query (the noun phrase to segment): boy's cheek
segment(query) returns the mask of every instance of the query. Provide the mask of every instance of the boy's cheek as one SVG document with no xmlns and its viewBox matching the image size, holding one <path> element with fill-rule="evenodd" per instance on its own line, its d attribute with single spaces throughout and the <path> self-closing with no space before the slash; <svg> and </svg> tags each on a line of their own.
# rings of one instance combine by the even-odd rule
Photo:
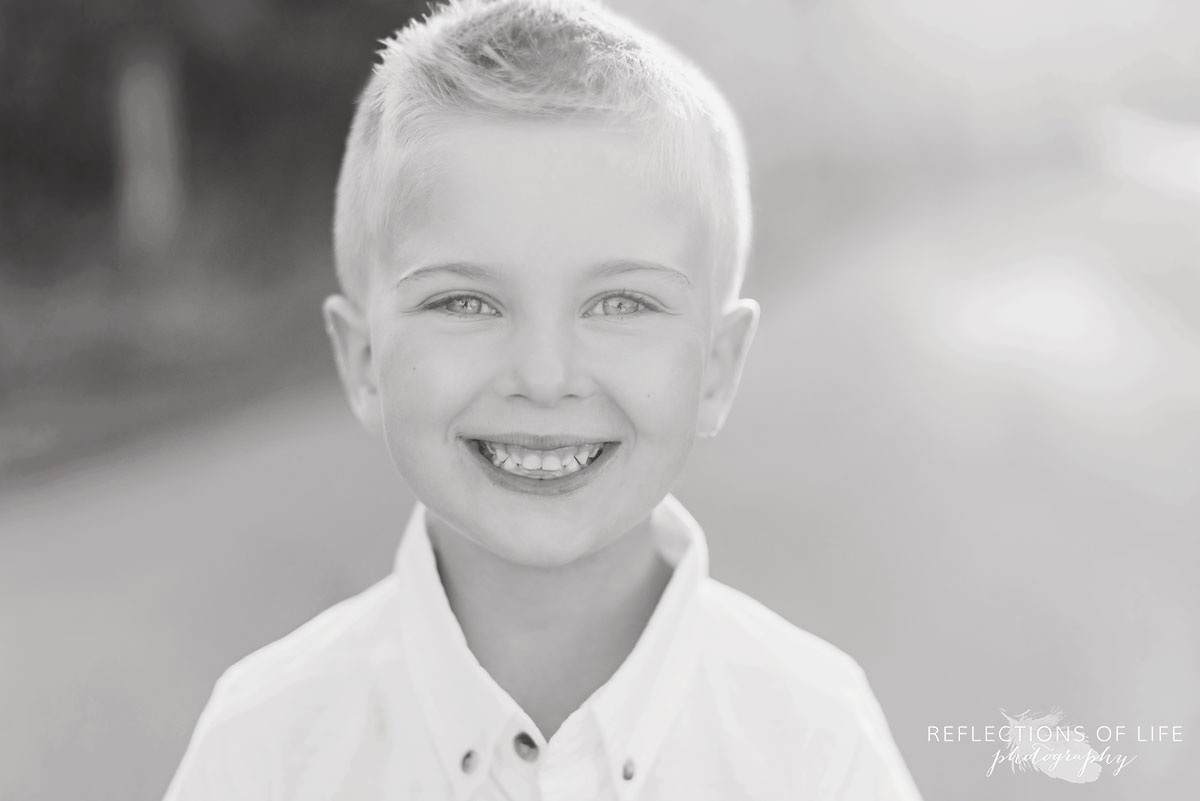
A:
<svg viewBox="0 0 1200 801">
<path fill-rule="evenodd" d="M 435 417 L 449 419 L 462 405 L 462 399 L 470 394 L 472 384 L 479 375 L 470 363 L 441 352 L 425 351 L 409 346 L 386 350 L 380 354 L 380 383 L 385 415 L 391 419 L 393 424 L 408 427 L 427 426 Z"/>
<path fill-rule="evenodd" d="M 381 342 L 378 355 L 381 377 L 394 385 L 405 386 L 413 381 L 454 383 L 454 378 L 461 387 L 463 381 L 479 375 L 488 358 L 489 344 L 477 336 L 436 335 L 417 325 L 397 329 Z"/>
<path fill-rule="evenodd" d="M 426 425 L 433 416 L 448 420 L 486 389 L 486 384 L 496 378 L 497 365 L 509 362 L 499 343 L 472 337 L 430 339 L 398 334 L 383 342 L 377 355 L 385 415 L 404 425 Z M 657 336 L 649 333 L 645 336 L 633 337 L 621 345 L 594 343 L 597 347 L 582 349 L 580 369 L 590 372 L 599 393 L 607 395 L 639 420 L 660 430 L 693 417 L 698 406 L 705 356 L 699 335 Z"/>
<path fill-rule="evenodd" d="M 680 340 L 648 345 L 613 366 L 622 373 L 620 384 L 624 387 L 623 396 L 631 414 L 638 416 L 634 423 L 643 429 L 640 433 L 644 436 L 666 435 L 673 436 L 676 429 L 687 432 L 691 430 L 699 404 L 703 363 L 702 352 L 694 341 Z"/>
</svg>

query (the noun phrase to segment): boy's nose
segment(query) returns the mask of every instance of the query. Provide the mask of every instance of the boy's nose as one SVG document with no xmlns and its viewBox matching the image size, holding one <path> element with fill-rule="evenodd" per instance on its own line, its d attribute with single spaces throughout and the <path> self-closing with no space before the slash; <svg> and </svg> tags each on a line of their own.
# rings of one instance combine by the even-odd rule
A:
<svg viewBox="0 0 1200 801">
<path fill-rule="evenodd" d="M 578 359 L 577 342 L 566 327 L 529 326 L 513 339 L 511 345 L 510 368 L 504 371 L 500 384 L 501 392 L 509 397 L 522 397 L 538 405 L 552 405 L 565 398 L 582 396 L 587 393 L 588 383 Z"/>
</svg>

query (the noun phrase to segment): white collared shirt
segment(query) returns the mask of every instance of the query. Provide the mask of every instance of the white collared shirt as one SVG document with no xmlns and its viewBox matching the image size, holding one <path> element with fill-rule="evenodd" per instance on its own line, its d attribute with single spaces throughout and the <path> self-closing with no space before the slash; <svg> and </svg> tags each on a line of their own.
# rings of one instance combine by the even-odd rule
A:
<svg viewBox="0 0 1200 801">
<path fill-rule="evenodd" d="M 420 502 L 412 513 L 391 575 L 359 595 L 336 605 L 289 635 L 238 662 L 220 678 L 166 796 L 167 801 L 386 799 L 591 801 L 724 801 L 735 799 L 921 800 L 866 679 L 853 658 L 708 575 L 707 545 L 702 530 L 678 500 L 669 494 L 653 513 L 657 545 L 674 572 L 633 650 L 610 679 L 564 721 L 548 743 L 529 717 L 474 659 L 440 581 Z"/>
</svg>

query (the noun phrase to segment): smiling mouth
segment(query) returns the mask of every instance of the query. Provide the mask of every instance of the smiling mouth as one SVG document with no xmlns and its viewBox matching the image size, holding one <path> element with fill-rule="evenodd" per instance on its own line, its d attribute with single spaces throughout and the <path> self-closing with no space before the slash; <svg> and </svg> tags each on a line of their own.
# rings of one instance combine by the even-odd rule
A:
<svg viewBox="0 0 1200 801">
<path fill-rule="evenodd" d="M 538 480 L 562 479 L 587 470 L 609 449 L 616 446 L 615 442 L 596 442 L 544 450 L 525 447 L 513 444 L 483 440 L 469 440 L 481 455 L 497 469 L 512 475 Z"/>
</svg>

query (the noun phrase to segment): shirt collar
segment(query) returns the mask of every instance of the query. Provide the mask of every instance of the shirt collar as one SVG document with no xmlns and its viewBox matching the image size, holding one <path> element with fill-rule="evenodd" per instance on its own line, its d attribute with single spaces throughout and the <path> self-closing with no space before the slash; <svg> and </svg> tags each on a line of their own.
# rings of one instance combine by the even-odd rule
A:
<svg viewBox="0 0 1200 801">
<path fill-rule="evenodd" d="M 632 799 L 643 784 L 661 744 L 679 709 L 692 669 L 697 665 L 700 643 L 698 596 L 702 580 L 708 577 L 708 550 L 701 527 L 674 496 L 669 493 L 652 513 L 652 526 L 660 552 L 675 569 L 647 624 L 628 657 L 595 696 L 595 713 L 607 748 L 614 782 L 621 798 Z"/>
<path fill-rule="evenodd" d="M 591 709 L 605 747 L 610 774 L 621 798 L 632 799 L 641 786 L 678 709 L 699 649 L 697 597 L 702 580 L 708 576 L 708 553 L 704 534 L 695 520 L 673 495 L 668 494 L 651 514 L 656 546 L 674 571 L 636 645 L 612 677 L 585 702 Z M 470 650 L 441 583 L 427 527 L 425 506 L 417 501 L 396 555 L 395 568 L 402 606 L 401 629 L 414 688 L 443 767 L 459 798 L 466 798 L 488 776 L 496 742 L 516 718 L 525 718 L 524 712 L 489 675 Z M 473 752 L 471 771 L 462 769 L 467 752 Z"/>
<path fill-rule="evenodd" d="M 519 709 L 510 696 L 499 687 L 470 651 L 464 634 L 450 606 L 440 579 L 426 524 L 426 507 L 417 501 L 396 554 L 395 567 L 401 606 L 400 620 L 406 660 L 421 709 L 446 775 L 454 786 L 456 798 L 467 798 L 488 775 L 496 740 Z M 470 770 L 464 770 L 464 760 L 471 760 Z"/>
</svg>

